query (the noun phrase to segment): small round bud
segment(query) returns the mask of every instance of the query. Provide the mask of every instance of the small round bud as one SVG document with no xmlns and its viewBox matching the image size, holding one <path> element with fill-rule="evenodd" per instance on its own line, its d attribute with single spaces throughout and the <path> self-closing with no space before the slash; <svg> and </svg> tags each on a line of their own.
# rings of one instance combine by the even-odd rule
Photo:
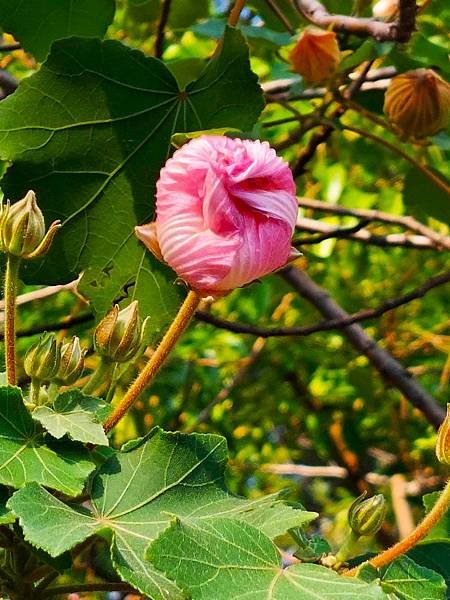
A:
<svg viewBox="0 0 450 600">
<path fill-rule="evenodd" d="M 78 379 L 79 379 L 84 369 L 84 357 L 85 353 L 81 348 L 79 338 L 74 336 L 71 341 L 65 344 L 61 347 L 60 358 L 60 363 L 58 371 L 54 379 L 64 385 L 71 385 Z"/>
<path fill-rule="evenodd" d="M 364 493 L 353 503 L 349 510 L 348 517 L 348 521 L 353 533 L 359 537 L 362 536 L 374 535 L 381 527 L 385 518 L 386 510 L 386 502 L 384 497 L 381 493 L 365 500 L 366 493 Z"/>
<path fill-rule="evenodd" d="M 133 301 L 129 306 L 122 310 L 119 310 L 119 306 L 115 305 L 98 325 L 94 333 L 94 341 L 97 352 L 102 356 L 114 362 L 125 362 L 131 359 L 138 351 L 141 345 L 142 339 L 142 324 L 139 313 L 137 301 Z"/>
<path fill-rule="evenodd" d="M 1 222 L 1 237 L 2 249 L 8 254 L 19 257 L 23 257 L 35 251 L 45 236 L 45 223 L 43 215 L 37 204 L 35 195 L 33 191 L 29 191 L 23 199 L 11 205 L 8 204 L 3 208 Z"/>
<path fill-rule="evenodd" d="M 29 349 L 25 357 L 24 364 L 24 368 L 27 375 L 33 379 L 41 381 L 48 381 L 54 379 L 60 367 L 61 351 L 59 344 L 54 333 L 44 333 L 38 342 Z"/>
<path fill-rule="evenodd" d="M 419 139 L 427 137 L 436 133 L 447 126 L 450 114 L 450 85 L 431 69 L 420 68 L 399 75 L 393 78 L 385 94 L 384 111 L 388 119 L 403 139 Z"/>
<path fill-rule="evenodd" d="M 394 17 L 398 11 L 399 6 L 399 0 L 379 0 L 372 6 L 372 13 L 374 17 L 382 19 L 389 19 Z"/>
<path fill-rule="evenodd" d="M 331 31 L 324 31 L 316 28 L 308 27 L 301 34 L 295 46 L 290 54 L 290 58 L 293 70 L 301 75 L 309 84 L 318 84 L 330 78 L 336 70 L 336 68 L 341 59 L 341 57 L 336 34 Z"/>
<path fill-rule="evenodd" d="M 447 404 L 447 414 L 438 431 L 437 437 L 436 450 L 436 455 L 438 460 L 443 464 L 450 465 L 450 404 Z"/>
</svg>

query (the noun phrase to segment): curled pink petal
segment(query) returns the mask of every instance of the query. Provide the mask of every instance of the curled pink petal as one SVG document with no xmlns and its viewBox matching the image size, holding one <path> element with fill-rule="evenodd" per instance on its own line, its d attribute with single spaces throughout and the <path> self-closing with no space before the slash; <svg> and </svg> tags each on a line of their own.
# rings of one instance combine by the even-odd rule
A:
<svg viewBox="0 0 450 600">
<path fill-rule="evenodd" d="M 206 135 L 194 139 L 175 152 L 161 171 L 157 186 L 156 223 L 136 228 L 138 237 L 155 253 L 154 247 L 159 247 L 161 256 L 190 287 L 202 295 L 222 295 L 281 267 L 291 258 L 291 240 L 298 209 L 293 178 L 289 167 L 266 142 L 245 140 Z"/>
</svg>

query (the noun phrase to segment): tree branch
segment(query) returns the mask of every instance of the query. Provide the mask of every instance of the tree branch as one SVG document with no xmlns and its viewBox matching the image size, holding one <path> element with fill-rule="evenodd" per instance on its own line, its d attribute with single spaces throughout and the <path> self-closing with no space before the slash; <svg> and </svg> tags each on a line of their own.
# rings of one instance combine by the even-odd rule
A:
<svg viewBox="0 0 450 600">
<path fill-rule="evenodd" d="M 319 220 L 301 217 L 298 217 L 297 222 L 298 229 L 312 233 L 323 233 L 322 239 L 333 238 L 342 238 L 382 247 L 392 247 L 390 246 L 411 248 L 421 250 L 440 249 L 444 246 L 432 240 L 427 236 L 421 235 L 410 235 L 403 233 L 395 233 L 384 235 L 378 235 L 373 233 L 367 229 L 357 227 L 357 231 L 352 232 L 350 228 L 336 228 L 329 224 Z M 294 245 L 311 244 L 323 241 L 318 237 L 312 238 L 303 238 L 299 240 L 294 240 Z"/>
<path fill-rule="evenodd" d="M 331 28 L 336 31 L 355 35 L 361 37 L 366 37 L 370 36 L 379 41 L 407 42 L 415 28 L 415 18 L 417 10 L 416 2 L 413 0 L 400 0 L 399 7 L 399 17 L 397 21 L 393 22 L 385 22 L 369 18 L 363 18 L 344 15 L 334 15 L 329 13 L 319 0 L 294 0 L 294 3 L 301 14 L 309 21 L 315 25 L 326 29 Z"/>
<path fill-rule="evenodd" d="M 0 69 L 0 101 L 9 95 L 10 95 L 16 90 L 18 86 L 18 80 L 9 73 L 3 69 Z"/>
<path fill-rule="evenodd" d="M 422 412 L 429 422 L 438 428 L 445 415 L 443 408 L 437 404 L 433 397 L 416 381 L 400 363 L 385 350 L 379 347 L 375 341 L 367 335 L 359 325 L 353 324 L 343 327 L 342 333 L 358 351 L 365 355 L 384 379 L 399 389 L 412 405 Z M 341 308 L 329 295 L 325 290 L 318 285 L 304 273 L 297 270 L 292 266 L 288 266 L 279 274 L 303 297 L 307 300 L 327 319 L 345 319 L 349 317 L 348 313 Z M 450 281 L 450 272 L 442 276 L 446 281 Z"/>
<path fill-rule="evenodd" d="M 265 0 L 266 3 L 279 20 L 284 25 L 286 29 L 291 35 L 295 35 L 295 29 L 290 23 L 284 14 L 281 10 L 277 5 L 274 0 Z"/>
<path fill-rule="evenodd" d="M 289 337 L 293 336 L 304 337 L 314 333 L 344 328 L 350 325 L 381 316 L 385 313 L 424 296 L 428 292 L 434 288 L 450 282 L 450 271 L 432 278 L 427 281 L 407 294 L 386 300 L 377 307 L 372 309 L 364 309 L 352 314 L 347 314 L 340 316 L 336 316 L 309 326 L 291 327 L 263 327 L 222 319 L 200 310 L 196 314 L 196 319 L 235 333 L 255 335 L 263 338 L 272 337 Z"/>
<path fill-rule="evenodd" d="M 299 206 L 321 212 L 346 216 L 351 216 L 362 219 L 368 219 L 372 221 L 377 221 L 395 225 L 399 225 L 434 241 L 438 247 L 444 247 L 450 250 L 450 236 L 445 236 L 425 225 L 411 216 L 407 215 L 394 215 L 390 213 L 372 209 L 354 209 L 313 199 L 299 197 L 298 202 Z"/>
<path fill-rule="evenodd" d="M 155 44 L 155 57 L 161 59 L 163 55 L 164 50 L 165 34 L 165 30 L 168 21 L 170 10 L 172 0 L 163 0 L 162 3 L 160 18 L 158 23 Z"/>
</svg>

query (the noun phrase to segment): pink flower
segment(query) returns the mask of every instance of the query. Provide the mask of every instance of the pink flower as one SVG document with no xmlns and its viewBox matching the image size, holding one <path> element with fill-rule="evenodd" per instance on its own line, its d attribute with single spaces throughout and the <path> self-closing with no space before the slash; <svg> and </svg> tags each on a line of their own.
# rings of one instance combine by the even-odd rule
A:
<svg viewBox="0 0 450 600">
<path fill-rule="evenodd" d="M 136 228 L 136 234 L 157 257 L 168 263 L 189 286 L 203 296 L 219 296 L 248 283 L 283 266 L 292 256 L 291 239 L 297 216 L 298 206 L 295 195 L 295 185 L 289 167 L 266 142 L 232 139 L 222 136 L 204 135 L 191 141 L 175 152 L 161 171 L 157 186 L 156 221 Z"/>
</svg>

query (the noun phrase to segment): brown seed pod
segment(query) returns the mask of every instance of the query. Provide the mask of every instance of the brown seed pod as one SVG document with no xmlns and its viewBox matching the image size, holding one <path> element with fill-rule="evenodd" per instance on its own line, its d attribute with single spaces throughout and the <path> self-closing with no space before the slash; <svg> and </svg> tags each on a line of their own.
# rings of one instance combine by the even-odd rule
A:
<svg viewBox="0 0 450 600">
<path fill-rule="evenodd" d="M 398 75 L 393 78 L 385 94 L 384 111 L 388 119 L 403 139 L 421 139 L 434 134 L 446 127 L 450 114 L 450 85 L 431 69 L 421 68 Z"/>
<path fill-rule="evenodd" d="M 331 31 L 325 31 L 315 28 L 307 27 L 301 34 L 295 46 L 289 55 L 293 70 L 301 75 L 309 84 L 318 84 L 330 78 L 334 73 L 340 61 L 341 57 L 336 34 Z"/>
</svg>

